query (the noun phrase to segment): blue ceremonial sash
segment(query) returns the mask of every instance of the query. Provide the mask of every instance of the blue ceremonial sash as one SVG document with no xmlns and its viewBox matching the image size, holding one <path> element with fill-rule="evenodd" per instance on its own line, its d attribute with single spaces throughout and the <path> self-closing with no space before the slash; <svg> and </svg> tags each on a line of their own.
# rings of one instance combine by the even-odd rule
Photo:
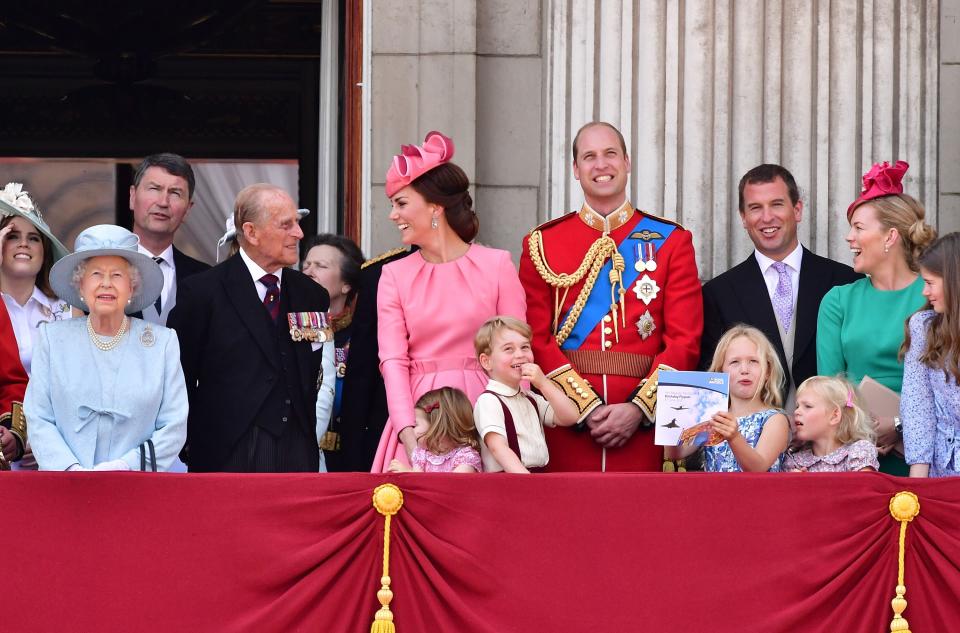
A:
<svg viewBox="0 0 960 633">
<path fill-rule="evenodd" d="M 565 350 L 575 350 L 580 348 L 586 338 L 610 311 L 611 299 L 611 282 L 609 276 L 612 266 L 612 257 L 605 264 L 601 270 L 577 322 L 568 337 L 560 347 Z M 618 245 L 618 250 L 625 260 L 625 269 L 622 274 L 624 289 L 628 290 L 641 274 L 634 266 L 637 260 L 636 245 L 647 242 L 653 243 L 658 251 L 675 228 L 675 225 L 644 216 L 642 220 L 631 230 L 629 235 Z M 641 239 L 633 235 L 646 233 L 651 234 L 650 239 Z M 559 327 L 570 317 L 568 309 Z M 659 234 L 659 237 L 652 237 L 652 234 Z"/>
</svg>

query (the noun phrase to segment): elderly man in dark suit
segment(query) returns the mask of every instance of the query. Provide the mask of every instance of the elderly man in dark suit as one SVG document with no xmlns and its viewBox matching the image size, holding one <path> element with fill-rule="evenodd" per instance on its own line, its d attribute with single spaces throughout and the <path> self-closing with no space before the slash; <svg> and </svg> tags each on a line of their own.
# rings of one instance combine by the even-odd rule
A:
<svg viewBox="0 0 960 633">
<path fill-rule="evenodd" d="M 704 284 L 703 289 L 705 319 L 701 347 L 700 369 L 704 369 L 710 365 L 718 340 L 728 328 L 737 323 L 752 325 L 764 332 L 776 349 L 785 373 L 784 395 L 791 415 L 796 386 L 817 372 L 815 336 L 819 306 L 824 295 L 833 286 L 851 283 L 860 277 L 851 267 L 817 255 L 801 245 L 797 237 L 797 225 L 802 219 L 803 205 L 796 182 L 791 173 L 780 165 L 764 164 L 747 171 L 739 183 L 739 212 L 741 221 L 756 249 L 744 262 Z"/>
<path fill-rule="evenodd" d="M 306 325 L 328 309 L 329 297 L 323 287 L 290 266 L 298 262 L 298 246 L 303 234 L 298 224 L 297 206 L 286 192 L 270 184 L 256 184 L 243 189 L 236 198 L 234 214 L 240 251 L 214 268 L 184 280 L 168 323 L 180 337 L 182 362 L 189 398 L 187 461 L 190 471 L 269 472 L 318 471 L 319 459 L 316 425 L 317 392 L 322 382 L 334 380 L 332 357 L 324 364 L 322 344 L 294 335 L 293 326 Z"/>
<path fill-rule="evenodd" d="M 193 203 L 193 196 L 195 189 L 195 177 L 191 166 L 183 157 L 172 153 L 161 153 L 145 157 L 136 171 L 129 195 L 129 203 L 133 216 L 133 231 L 139 238 L 138 250 L 156 260 L 164 275 L 164 285 L 160 295 L 154 304 L 144 309 L 142 315 L 133 315 L 164 326 L 170 313 L 176 302 L 178 285 L 191 275 L 210 269 L 209 265 L 188 256 L 173 245 L 175 234 L 185 220 Z"/>
</svg>

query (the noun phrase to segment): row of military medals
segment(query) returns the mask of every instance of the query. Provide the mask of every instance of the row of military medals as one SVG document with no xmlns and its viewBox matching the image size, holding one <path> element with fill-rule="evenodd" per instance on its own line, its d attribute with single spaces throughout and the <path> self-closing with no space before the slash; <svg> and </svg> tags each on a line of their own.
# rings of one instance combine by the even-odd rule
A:
<svg viewBox="0 0 960 633">
<path fill-rule="evenodd" d="M 657 269 L 656 254 L 656 245 L 649 241 L 643 241 L 635 245 L 636 260 L 634 266 L 637 271 L 643 275 L 633 288 L 638 299 L 648 306 L 657 296 L 660 290 L 656 282 L 646 273 L 652 273 Z M 636 324 L 641 338 L 645 341 L 656 328 L 654 320 L 648 309 L 640 318 Z"/>
<path fill-rule="evenodd" d="M 328 320 L 327 312 L 292 312 L 287 314 L 291 338 L 294 342 L 307 341 L 314 343 L 323 343 L 333 339 L 333 332 Z"/>
<path fill-rule="evenodd" d="M 335 426 L 339 421 L 339 417 L 333 417 L 330 426 L 319 443 L 319 449 L 330 452 L 339 451 L 341 446 L 341 440 L 340 435 Z M 346 364 L 349 348 L 349 342 L 343 347 L 335 347 L 336 375 L 338 379 L 344 378 L 346 371 Z"/>
<path fill-rule="evenodd" d="M 287 315 L 291 338 L 294 342 L 307 341 L 314 343 L 324 343 L 328 341 L 332 342 L 334 333 L 326 312 L 292 312 Z M 321 450 L 330 451 L 337 451 L 340 447 L 340 437 L 338 432 L 330 428 L 319 441 L 318 445 Z M 339 377 L 341 373 L 340 350 L 336 348 L 337 358 L 337 372 Z M 317 392 L 321 388 L 323 374 L 322 370 L 318 372 L 317 385 Z M 345 372 L 345 363 L 342 368 Z"/>
</svg>

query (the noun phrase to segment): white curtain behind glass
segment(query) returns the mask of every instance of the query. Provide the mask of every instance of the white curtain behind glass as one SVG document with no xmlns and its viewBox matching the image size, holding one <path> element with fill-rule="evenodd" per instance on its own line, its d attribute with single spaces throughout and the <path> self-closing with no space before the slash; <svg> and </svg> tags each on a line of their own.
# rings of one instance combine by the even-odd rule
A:
<svg viewBox="0 0 960 633">
<path fill-rule="evenodd" d="M 239 163 L 207 162 L 192 162 L 197 184 L 194 195 L 194 205 L 186 222 L 177 233 L 176 245 L 190 255 L 211 264 L 216 261 L 216 243 L 225 231 L 225 220 L 232 212 L 236 194 L 247 185 L 264 182 L 279 186 L 297 200 L 298 180 L 298 165 L 294 162 L 260 163 L 245 162 Z M 298 206 L 311 207 L 302 203 Z"/>
</svg>

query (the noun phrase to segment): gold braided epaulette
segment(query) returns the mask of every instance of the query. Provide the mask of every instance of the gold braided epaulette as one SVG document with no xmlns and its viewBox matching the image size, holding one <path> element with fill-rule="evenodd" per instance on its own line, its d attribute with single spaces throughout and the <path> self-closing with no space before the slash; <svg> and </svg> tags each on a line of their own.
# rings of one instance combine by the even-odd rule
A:
<svg viewBox="0 0 960 633">
<path fill-rule="evenodd" d="M 604 234 L 593 243 L 587 251 L 576 270 L 570 274 L 554 272 L 547 263 L 540 230 L 533 230 L 528 237 L 528 250 L 531 261 L 540 276 L 555 292 L 555 301 L 552 327 L 558 345 L 562 345 L 569 336 L 577 322 L 602 268 L 608 258 L 614 257 L 614 269 L 611 273 L 611 285 L 619 281 L 621 286 L 619 295 L 621 303 L 624 292 L 619 274 L 624 268 L 624 262 L 617 249 L 617 245 L 609 235 Z M 584 279 L 584 283 L 562 326 L 559 325 L 559 317 L 570 287 L 580 282 Z M 611 297 L 611 310 L 616 311 L 616 297 Z M 564 292 L 562 297 L 558 296 L 561 288 Z"/>
<path fill-rule="evenodd" d="M 407 247 L 398 247 L 367 260 L 361 265 L 361 269 L 363 269 L 399 254 L 407 250 Z"/>
<path fill-rule="evenodd" d="M 571 365 L 567 364 L 547 374 L 547 378 L 554 382 L 577 407 L 579 412 L 578 421 L 582 420 L 595 408 L 601 404 L 600 396 L 594 391 L 586 380 L 582 378 Z"/>
</svg>

